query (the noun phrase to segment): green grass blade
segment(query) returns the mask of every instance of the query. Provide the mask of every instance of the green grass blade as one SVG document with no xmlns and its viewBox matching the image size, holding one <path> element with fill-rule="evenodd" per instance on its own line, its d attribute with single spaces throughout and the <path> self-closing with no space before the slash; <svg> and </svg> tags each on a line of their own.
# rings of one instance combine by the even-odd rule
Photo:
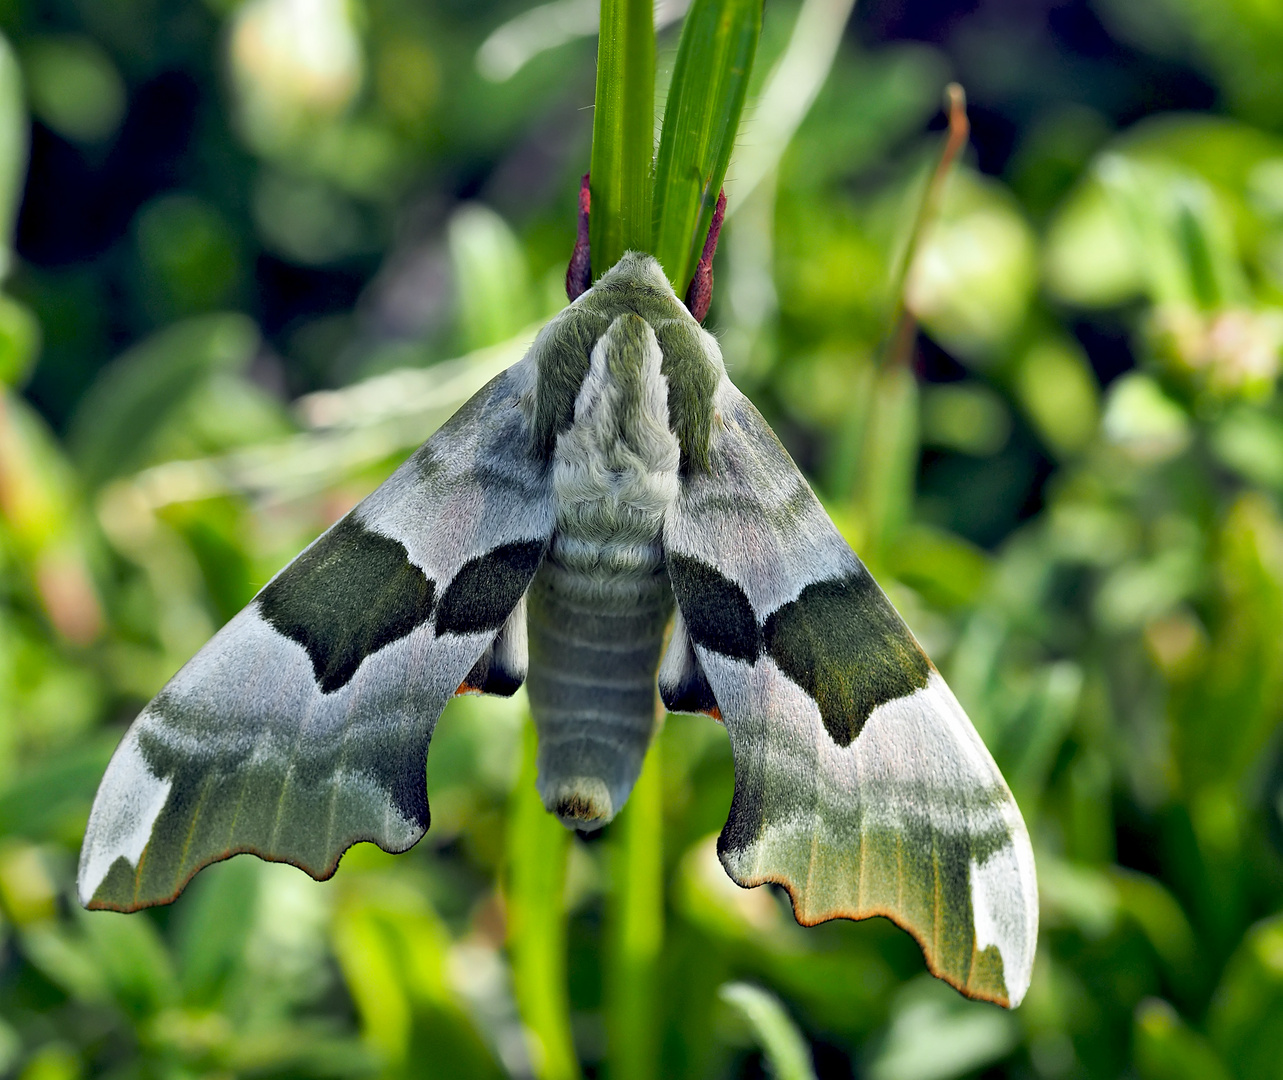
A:
<svg viewBox="0 0 1283 1080">
<path fill-rule="evenodd" d="M 531 1060 L 538 1080 L 578 1080 L 580 1073 L 571 1035 L 566 975 L 566 919 L 563 904 L 564 880 L 570 833 L 551 815 L 547 813 L 536 790 L 536 737 L 533 724 L 527 721 L 523 741 L 523 763 L 510 810 L 508 826 L 507 934 L 516 1002 L 531 1041 Z"/>
<path fill-rule="evenodd" d="M 764 989 L 744 982 L 723 984 L 718 997 L 733 1007 L 747 1025 L 761 1048 L 769 1066 L 770 1074 L 780 1080 L 816 1080 L 809 1045 L 777 997 Z"/>
<path fill-rule="evenodd" d="M 639 778 L 614 827 L 610 854 L 611 884 L 607 946 L 609 952 L 604 963 L 610 1080 L 652 1080 L 659 1075 L 658 963 L 664 936 L 663 794 L 659 741 L 655 740 L 648 752 Z"/>
<path fill-rule="evenodd" d="M 651 171 L 654 118 L 655 44 L 652 0 L 602 0 L 591 165 L 590 247 L 592 272 L 594 280 L 615 264 L 627 249 L 652 251 Z"/>
<path fill-rule="evenodd" d="M 654 250 L 679 296 L 684 296 L 695 267 L 732 152 L 761 28 L 762 0 L 695 0 L 686 18 L 665 111 L 656 166 Z"/>
</svg>

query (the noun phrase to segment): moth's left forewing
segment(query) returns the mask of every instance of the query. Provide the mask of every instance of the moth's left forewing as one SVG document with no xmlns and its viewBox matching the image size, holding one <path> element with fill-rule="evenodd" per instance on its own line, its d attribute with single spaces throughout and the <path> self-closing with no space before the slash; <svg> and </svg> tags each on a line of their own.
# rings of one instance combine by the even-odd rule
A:
<svg viewBox="0 0 1283 1080">
<path fill-rule="evenodd" d="M 745 887 L 773 881 L 789 889 L 799 921 L 809 924 L 837 917 L 889 916 L 919 939 L 931 970 L 970 996 L 1015 1005 L 1028 987 L 1036 938 L 1037 899 L 1032 850 L 1018 809 L 995 764 L 953 695 L 873 579 L 841 537 L 778 441 L 748 400 L 726 381 L 718 388 L 708 470 L 690 470 L 664 533 L 668 566 L 682 619 L 660 677 L 669 707 L 697 706 L 710 695 L 729 732 L 735 761 L 736 792 L 718 850 L 730 875 Z"/>
<path fill-rule="evenodd" d="M 429 824 L 423 765 L 434 724 L 445 702 L 459 690 L 511 693 L 525 673 L 523 597 L 554 527 L 546 467 L 535 452 L 524 400 L 530 382 L 528 358 L 495 379 L 458 412 L 375 492 L 288 565 L 185 666 L 141 713 L 115 752 L 91 812 L 80 861 L 79 890 L 86 906 L 127 910 L 171 900 L 199 868 L 240 851 L 293 863 L 317 878 L 329 877 L 346 847 L 364 839 L 399 852 L 416 842 Z"/>
</svg>

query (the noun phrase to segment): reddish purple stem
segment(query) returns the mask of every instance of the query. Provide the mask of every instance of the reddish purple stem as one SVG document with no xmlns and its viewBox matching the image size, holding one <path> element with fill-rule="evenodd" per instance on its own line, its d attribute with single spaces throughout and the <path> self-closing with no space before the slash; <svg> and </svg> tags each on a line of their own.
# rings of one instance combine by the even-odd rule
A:
<svg viewBox="0 0 1283 1080">
<path fill-rule="evenodd" d="M 589 289 L 591 282 L 591 269 L 589 239 L 590 188 L 589 184 L 590 174 L 586 173 L 582 176 L 579 198 L 576 241 L 566 275 L 565 286 L 568 299 L 572 302 Z"/>
<path fill-rule="evenodd" d="M 712 264 L 725 214 L 726 198 L 723 188 L 719 195 L 699 262 L 685 296 L 685 304 L 697 321 L 702 323 L 707 315 L 711 301 L 713 281 Z"/>
</svg>

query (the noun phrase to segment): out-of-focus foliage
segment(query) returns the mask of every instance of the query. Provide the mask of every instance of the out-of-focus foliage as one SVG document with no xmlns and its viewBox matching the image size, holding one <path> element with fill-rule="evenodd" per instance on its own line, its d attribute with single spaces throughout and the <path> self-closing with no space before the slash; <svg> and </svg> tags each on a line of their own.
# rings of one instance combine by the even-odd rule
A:
<svg viewBox="0 0 1283 1080">
<path fill-rule="evenodd" d="M 568 835 L 536 806 L 522 702 L 457 700 L 440 721 L 426 769 L 434 824 L 420 847 L 396 859 L 360 844 L 328 884 L 244 857 L 204 871 L 173 908 L 128 917 L 81 911 L 70 897 L 76 852 L 92 793 L 125 722 L 281 564 L 364 493 L 490 375 L 518 357 L 538 321 L 557 309 L 591 129 L 597 0 L 411 3 L 394 0 L 178 0 L 0 4 L 0 1072 L 30 1080 L 198 1076 L 803 1076 L 943 1080 L 979 1072 L 1026 1077 L 1277 1078 L 1283 1058 L 1283 413 L 1278 388 L 1283 309 L 1283 7 L 1249 0 L 1066 0 L 1062 3 L 896 4 L 842 0 L 771 1 L 727 187 L 731 202 L 710 318 L 735 377 L 763 409 L 952 683 L 1011 782 L 1033 834 L 1041 878 L 1043 937 L 1027 1003 L 1013 1014 L 964 1000 L 928 976 L 911 939 L 881 920 L 800 929 L 777 894 L 731 885 L 713 851 L 733 785 L 725 732 L 704 718 L 670 717 L 633 802 L 597 842 Z M 907 274 L 906 301 L 922 327 L 907 367 L 881 363 L 899 261 L 938 142 L 940 91 L 951 77 L 967 85 L 975 137 Z M 681 3 L 660 5 L 659 90 L 671 75 Z"/>
</svg>

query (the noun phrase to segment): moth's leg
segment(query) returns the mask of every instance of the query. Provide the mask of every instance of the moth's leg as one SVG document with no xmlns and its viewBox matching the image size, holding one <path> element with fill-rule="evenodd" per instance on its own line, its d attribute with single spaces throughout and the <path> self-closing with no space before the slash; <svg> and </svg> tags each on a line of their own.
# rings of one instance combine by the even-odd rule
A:
<svg viewBox="0 0 1283 1080">
<path fill-rule="evenodd" d="M 719 195 L 699 262 L 685 296 L 685 304 L 697 321 L 702 323 L 707 315 L 711 300 L 713 279 L 712 264 L 725 215 L 726 197 L 723 189 Z"/>
<path fill-rule="evenodd" d="M 591 284 L 590 252 L 589 247 L 590 173 L 586 173 L 582 176 L 579 194 L 576 241 L 566 275 L 565 286 L 568 299 L 572 302 L 589 288 Z"/>
</svg>

